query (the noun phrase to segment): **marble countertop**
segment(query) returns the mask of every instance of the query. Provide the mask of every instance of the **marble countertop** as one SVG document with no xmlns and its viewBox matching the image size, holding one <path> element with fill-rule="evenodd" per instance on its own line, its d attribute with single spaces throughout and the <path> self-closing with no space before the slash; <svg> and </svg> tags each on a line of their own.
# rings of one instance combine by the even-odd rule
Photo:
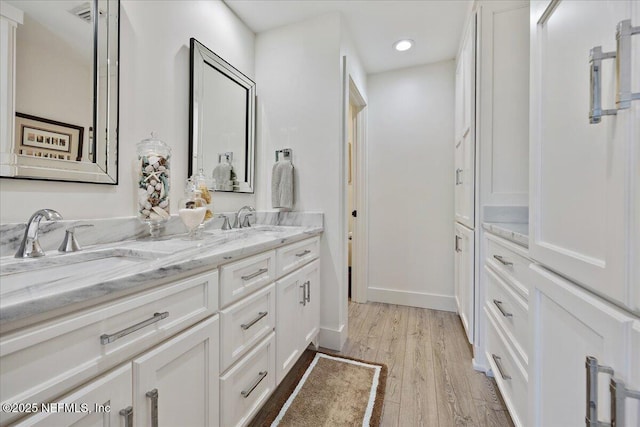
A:
<svg viewBox="0 0 640 427">
<path fill-rule="evenodd" d="M 484 222 L 483 226 L 486 230 L 520 245 L 528 247 L 529 223 L 493 222 Z"/>
<path fill-rule="evenodd" d="M 37 259 L 16 259 L 12 257 L 0 257 L 0 271 L 6 282 L 0 286 L 0 331 L 5 332 L 30 325 L 50 318 L 71 312 L 215 268 L 222 264 L 318 235 L 323 231 L 322 226 L 258 226 L 246 229 L 223 231 L 208 231 L 202 240 L 190 241 L 178 236 L 161 240 L 133 240 L 93 246 L 72 254 L 53 254 Z M 112 268 L 95 269 L 105 252 L 116 262 L 116 258 L 122 259 Z M 50 273 L 64 265 L 68 272 L 69 265 L 73 266 L 73 274 L 58 278 Z M 28 284 L 21 280 L 9 280 L 22 273 L 29 274 Z M 76 262 L 69 264 L 67 257 L 78 257 Z"/>
</svg>

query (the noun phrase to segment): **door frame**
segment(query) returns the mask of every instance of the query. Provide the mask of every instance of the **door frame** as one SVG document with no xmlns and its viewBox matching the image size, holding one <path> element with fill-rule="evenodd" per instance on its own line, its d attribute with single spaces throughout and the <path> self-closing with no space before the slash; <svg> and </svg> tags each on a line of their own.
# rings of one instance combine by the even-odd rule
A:
<svg viewBox="0 0 640 427">
<path fill-rule="evenodd" d="M 357 212 L 357 220 L 354 221 L 352 247 L 352 270 L 351 274 L 352 292 L 351 298 L 353 302 L 363 303 L 367 302 L 368 264 L 368 226 L 367 167 L 366 144 L 367 104 L 350 74 L 348 80 L 348 103 L 353 104 L 356 109 L 354 144 L 353 156 L 355 157 L 355 173 L 353 177 L 355 181 L 353 186 L 354 196 L 354 208 Z M 348 224 L 350 212 L 346 208 L 344 217 L 346 234 L 346 241 L 348 246 Z M 349 162 L 348 136 L 344 141 L 343 148 L 345 152 L 345 161 Z M 348 197 L 348 176 L 342 188 L 343 197 Z M 345 113 L 347 120 L 351 120 L 347 106 Z M 348 163 L 346 168 L 348 172 Z M 348 252 L 344 255 L 348 256 Z"/>
</svg>

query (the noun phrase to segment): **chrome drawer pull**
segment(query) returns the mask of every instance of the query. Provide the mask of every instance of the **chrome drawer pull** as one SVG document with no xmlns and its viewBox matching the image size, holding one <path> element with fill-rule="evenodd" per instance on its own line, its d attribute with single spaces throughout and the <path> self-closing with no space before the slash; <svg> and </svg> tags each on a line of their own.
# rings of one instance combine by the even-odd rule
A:
<svg viewBox="0 0 640 427">
<path fill-rule="evenodd" d="M 460 245 L 460 241 L 462 240 L 460 236 L 456 235 L 455 236 L 455 252 L 460 253 L 458 252 L 462 252 Z"/>
<path fill-rule="evenodd" d="M 502 365 L 501 361 L 501 357 L 498 356 L 492 353 L 492 357 L 497 367 L 502 378 L 506 380 L 511 380 L 512 378 L 511 376 L 507 374 Z"/>
<path fill-rule="evenodd" d="M 493 303 L 497 306 L 498 309 L 504 317 L 512 317 L 513 315 L 513 314 L 506 311 L 502 306 L 503 302 L 495 299 L 493 299 Z"/>
<path fill-rule="evenodd" d="M 589 121 L 590 124 L 596 124 L 601 122 L 601 117 L 604 115 L 615 115 L 618 111 L 615 109 L 602 110 L 601 85 L 601 74 L 602 60 L 607 59 L 616 59 L 616 52 L 608 52 L 604 53 L 601 46 L 596 46 L 590 50 L 589 60 L 590 66 L 590 98 Z"/>
<path fill-rule="evenodd" d="M 463 183 L 461 177 L 460 177 L 463 171 L 463 169 L 456 169 L 455 182 L 455 186 L 460 185 Z"/>
<path fill-rule="evenodd" d="M 158 422 L 158 396 L 159 396 L 157 388 L 146 393 L 146 397 L 151 398 L 151 427 L 158 427 L 159 423 Z"/>
<path fill-rule="evenodd" d="M 264 311 L 266 312 L 259 312 L 257 317 L 248 323 L 246 324 L 242 324 L 241 327 L 244 330 L 246 330 L 253 326 L 256 323 L 266 316 L 267 316 L 268 312 Z"/>
<path fill-rule="evenodd" d="M 310 253 L 312 253 L 310 252 L 312 251 L 307 249 L 300 253 L 295 254 L 296 257 L 302 257 Z"/>
<path fill-rule="evenodd" d="M 306 281 L 303 285 L 304 286 L 306 286 L 307 293 L 306 294 L 305 301 L 310 303 L 310 281 Z"/>
<path fill-rule="evenodd" d="M 245 398 L 248 398 L 253 391 L 267 375 L 268 371 L 261 371 L 256 381 L 250 386 L 248 390 L 245 390 L 241 391 L 241 395 Z"/>
<path fill-rule="evenodd" d="M 254 273 L 245 276 L 241 276 L 241 279 L 246 281 L 256 277 L 268 271 L 268 268 L 264 268 L 260 269 Z"/>
<path fill-rule="evenodd" d="M 119 415 L 123 416 L 125 421 L 124 426 L 125 427 L 133 427 L 133 410 L 132 406 L 130 406 L 126 408 L 119 411 Z"/>
<path fill-rule="evenodd" d="M 302 288 L 303 292 L 303 297 L 301 302 L 300 300 L 300 304 L 301 304 L 304 306 L 306 306 L 307 298 L 307 291 L 306 282 L 299 286 Z"/>
<path fill-rule="evenodd" d="M 586 370 L 586 414 L 585 421 L 587 427 L 601 427 L 609 424 L 598 421 L 598 373 L 605 373 L 613 376 L 614 372 L 611 367 L 599 365 L 597 358 L 587 355 L 585 364 Z M 612 406 L 615 399 L 612 396 Z"/>
<path fill-rule="evenodd" d="M 501 263 L 506 266 L 513 266 L 513 263 L 509 261 L 505 261 L 503 256 L 497 255 L 493 255 L 493 258 L 497 260 Z"/>
<path fill-rule="evenodd" d="M 631 398 L 640 400 L 640 390 L 634 390 L 628 389 L 623 381 L 613 376 L 610 381 L 611 403 L 611 426 L 627 426 L 625 418 L 625 402 L 626 398 Z"/>
<path fill-rule="evenodd" d="M 161 313 L 154 313 L 153 317 L 139 323 L 117 332 L 113 334 L 104 334 L 100 336 L 100 341 L 102 345 L 105 345 L 113 342 L 120 338 L 121 338 L 134 332 L 145 327 L 158 322 L 168 317 L 169 315 L 169 311 Z"/>
</svg>

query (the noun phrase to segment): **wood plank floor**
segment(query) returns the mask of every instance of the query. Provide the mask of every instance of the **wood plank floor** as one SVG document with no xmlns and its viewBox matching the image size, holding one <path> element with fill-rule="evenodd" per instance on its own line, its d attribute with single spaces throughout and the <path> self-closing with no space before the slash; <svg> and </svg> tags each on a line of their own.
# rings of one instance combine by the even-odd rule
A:
<svg viewBox="0 0 640 427">
<path fill-rule="evenodd" d="M 471 363 L 472 353 L 458 316 L 454 313 L 403 306 L 378 303 L 361 304 L 349 302 L 349 334 L 347 342 L 341 354 L 387 364 L 388 374 L 382 426 L 494 426 L 505 427 L 513 425 L 494 380 L 473 369 Z"/>
<path fill-rule="evenodd" d="M 379 303 L 358 304 L 349 302 L 349 337 L 341 353 L 333 353 L 387 364 L 388 371 L 384 408 L 381 425 L 390 427 L 437 426 L 486 426 L 509 427 L 513 425 L 494 380 L 473 369 L 471 363 L 472 354 L 458 316 L 454 313 Z M 258 425 L 260 417 L 256 417 L 252 425 Z"/>
</svg>

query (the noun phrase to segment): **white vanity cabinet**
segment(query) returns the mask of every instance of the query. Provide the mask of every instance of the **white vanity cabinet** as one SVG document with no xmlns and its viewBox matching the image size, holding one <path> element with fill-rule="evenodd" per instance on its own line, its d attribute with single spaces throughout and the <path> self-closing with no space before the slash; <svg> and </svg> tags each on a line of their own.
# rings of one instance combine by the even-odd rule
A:
<svg viewBox="0 0 640 427">
<path fill-rule="evenodd" d="M 0 337 L 0 364 L 2 368 L 2 403 L 39 402 L 49 402 L 96 376 L 132 358 L 138 354 L 216 313 L 218 288 L 218 271 L 214 270 L 121 299 L 94 307 L 18 331 Z M 2 412 L 0 414 L 0 426 L 24 414 Z"/>
<path fill-rule="evenodd" d="M 469 342 L 473 344 L 474 317 L 474 231 L 460 224 L 455 224 L 454 248 L 455 252 L 454 273 L 454 282 L 455 298 L 458 312 L 465 330 L 466 335 Z"/>
<path fill-rule="evenodd" d="M 640 313 L 640 291 L 639 282 L 640 249 L 638 240 L 638 199 L 640 120 L 640 100 L 630 101 L 626 109 L 618 109 L 615 115 L 603 115 L 598 123 L 590 123 L 590 101 L 601 97 L 602 110 L 616 109 L 616 95 L 620 89 L 615 72 L 617 62 L 631 64 L 620 75 L 629 74 L 632 92 L 640 92 L 640 35 L 630 36 L 630 52 L 618 52 L 619 58 L 592 62 L 593 79 L 590 68 L 590 50 L 600 46 L 603 53 L 617 54 L 616 30 L 619 23 L 627 19 L 635 26 L 640 26 L 640 3 L 632 0 L 609 0 L 581 2 L 563 0 L 559 1 L 532 1 L 531 6 L 531 144 L 530 253 L 533 259 L 610 300 Z"/>
<path fill-rule="evenodd" d="M 319 237 L 313 237 L 220 266 L 221 335 L 220 354 L 221 363 L 220 378 L 221 405 L 220 410 L 220 426 L 242 426 L 247 424 L 266 401 L 289 369 L 298 359 L 308 344 L 317 337 L 319 330 L 320 311 L 319 276 Z"/>
<path fill-rule="evenodd" d="M 318 335 L 320 318 L 319 303 L 320 298 L 319 291 L 319 261 L 317 260 L 276 282 L 277 296 L 277 318 L 276 322 L 277 338 L 277 360 L 276 383 L 279 384 L 299 358 L 309 344 Z"/>
</svg>

